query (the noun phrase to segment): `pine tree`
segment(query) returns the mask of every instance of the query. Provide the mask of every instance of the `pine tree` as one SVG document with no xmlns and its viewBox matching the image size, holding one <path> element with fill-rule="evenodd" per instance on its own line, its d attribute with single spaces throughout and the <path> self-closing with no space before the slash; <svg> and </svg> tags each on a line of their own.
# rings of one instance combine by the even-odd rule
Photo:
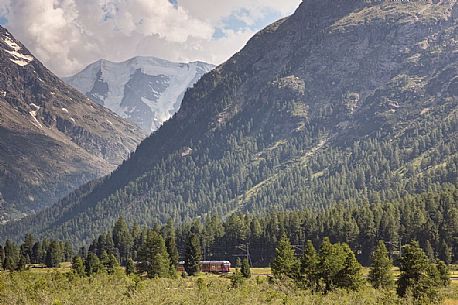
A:
<svg viewBox="0 0 458 305">
<path fill-rule="evenodd" d="M 379 288 L 388 289 L 392 288 L 394 284 L 394 277 L 392 271 L 393 266 L 388 254 L 388 251 L 383 240 L 379 242 L 375 250 L 373 251 L 371 259 L 372 260 L 369 275 L 369 281 L 374 288 L 379 289 Z"/>
<path fill-rule="evenodd" d="M 72 260 L 72 270 L 76 275 L 81 276 L 81 277 L 85 275 L 85 270 L 84 263 L 81 257 L 79 256 L 75 256 Z"/>
<path fill-rule="evenodd" d="M 104 265 L 106 270 L 108 274 L 114 274 L 115 271 L 118 266 L 119 268 L 119 263 L 117 258 L 112 254 L 107 254 L 107 259 L 105 264 Z"/>
<path fill-rule="evenodd" d="M 34 245 L 34 237 L 31 235 L 33 234 L 26 234 L 23 244 L 21 246 L 21 251 L 20 249 L 21 254 L 24 258 L 27 264 L 31 263 L 32 254 L 32 250 Z"/>
<path fill-rule="evenodd" d="M 3 269 L 7 270 L 12 271 L 16 270 L 19 262 L 20 257 L 19 256 L 19 250 L 15 243 L 9 240 L 7 240 L 5 244 L 4 251 L 4 256 L 5 258 L 3 262 Z"/>
<path fill-rule="evenodd" d="M 85 261 L 85 270 L 87 275 L 90 276 L 103 270 L 102 264 L 101 263 L 99 259 L 94 252 L 89 252 Z"/>
<path fill-rule="evenodd" d="M 291 245 L 290 241 L 286 235 L 283 235 L 279 242 L 275 251 L 275 256 L 273 261 L 271 265 L 272 272 L 274 276 L 280 278 L 284 276 L 296 278 L 299 272 L 299 264 L 298 260 L 295 256 L 294 250 Z"/>
<path fill-rule="evenodd" d="M 320 279 L 318 267 L 319 261 L 319 257 L 317 252 L 311 240 L 308 240 L 305 247 L 303 255 L 301 259 L 301 273 L 305 286 L 315 292 L 319 287 L 319 279 Z"/>
<path fill-rule="evenodd" d="M 121 263 L 124 266 L 128 259 L 130 254 L 130 250 L 133 244 L 133 240 L 127 225 L 123 217 L 120 217 L 116 222 L 113 229 L 113 241 L 114 245 L 119 251 Z"/>
<path fill-rule="evenodd" d="M 103 265 L 103 269 L 109 274 L 113 274 L 115 269 L 118 265 L 118 261 L 117 260 L 112 254 L 109 254 L 104 250 L 103 249 L 99 257 L 101 265 Z"/>
<path fill-rule="evenodd" d="M 149 230 L 147 234 L 147 238 L 138 255 L 140 260 L 139 271 L 142 272 L 146 272 L 149 278 L 160 277 L 166 277 L 171 275 L 170 265 L 170 261 L 165 244 L 164 240 L 158 232 L 154 230 Z"/>
<path fill-rule="evenodd" d="M 440 247 L 440 253 L 439 258 L 447 264 L 453 263 L 452 262 L 452 252 L 449 246 L 445 240 L 442 240 Z"/>
<path fill-rule="evenodd" d="M 46 254 L 43 248 L 42 242 L 38 241 L 33 245 L 32 252 L 31 262 L 34 264 L 39 264 L 44 262 L 44 258 L 46 255 Z"/>
<path fill-rule="evenodd" d="M 63 260 L 67 262 L 71 260 L 73 256 L 73 248 L 70 242 L 66 241 L 64 244 L 63 259 Z"/>
<path fill-rule="evenodd" d="M 130 258 L 129 258 L 126 264 L 126 274 L 129 275 L 134 274 L 135 272 L 135 265 L 134 261 Z"/>
<path fill-rule="evenodd" d="M 249 278 L 251 277 L 251 273 L 250 264 L 247 258 L 245 258 L 242 260 L 241 269 L 241 273 L 244 278 Z"/>
<path fill-rule="evenodd" d="M 165 228 L 164 237 L 168 254 L 170 259 L 170 264 L 171 272 L 175 273 L 178 265 L 179 255 L 178 250 L 176 244 L 176 236 L 175 227 L 173 222 L 170 218 Z"/>
<path fill-rule="evenodd" d="M 322 242 L 319 252 L 319 256 L 320 260 L 318 265 L 318 269 L 320 273 L 320 277 L 322 280 L 324 285 L 322 289 L 325 293 L 335 289 L 337 285 L 339 273 L 344 267 L 345 259 L 346 256 L 341 247 L 337 244 L 333 245 L 330 241 L 328 237 L 325 237 Z"/>
<path fill-rule="evenodd" d="M 18 271 L 22 271 L 25 270 L 28 263 L 29 259 L 25 257 L 25 256 L 21 254 L 20 257 L 20 258 L 18 262 L 16 270 Z"/>
<path fill-rule="evenodd" d="M 185 256 L 185 270 L 189 276 L 197 275 L 200 271 L 200 262 L 202 258 L 202 253 L 201 248 L 200 241 L 197 234 L 190 232 L 186 243 Z"/>
<path fill-rule="evenodd" d="M 55 241 L 51 241 L 51 242 L 47 250 L 46 255 L 45 263 L 48 268 L 55 268 L 59 267 L 59 266 L 62 261 L 63 255 L 62 250 L 59 244 L 59 242 Z"/>
<path fill-rule="evenodd" d="M 349 290 L 359 290 L 362 285 L 364 281 L 361 273 L 362 267 L 356 258 L 354 253 L 349 246 L 345 243 L 340 245 L 340 246 L 344 254 L 344 261 L 343 268 L 338 272 L 337 277 L 335 281 L 338 288 L 343 288 Z"/>
<path fill-rule="evenodd" d="M 412 241 L 409 245 L 404 246 L 401 259 L 400 260 L 400 269 L 401 273 L 398 282 L 397 292 L 400 297 L 404 297 L 411 294 L 414 299 L 425 302 L 427 301 L 432 302 L 437 301 L 438 297 L 438 279 L 439 277 L 437 269 L 428 259 L 424 252 L 416 241 Z"/>
<path fill-rule="evenodd" d="M 3 268 L 3 264 L 5 259 L 4 250 L 3 246 L 0 243 L 0 268 Z"/>
</svg>

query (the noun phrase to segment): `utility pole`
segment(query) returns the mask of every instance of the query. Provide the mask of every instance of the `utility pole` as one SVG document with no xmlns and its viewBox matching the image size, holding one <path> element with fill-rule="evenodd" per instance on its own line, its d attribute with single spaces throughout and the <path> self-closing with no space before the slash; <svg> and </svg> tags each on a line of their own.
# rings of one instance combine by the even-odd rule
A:
<svg viewBox="0 0 458 305">
<path fill-rule="evenodd" d="M 237 246 L 238 249 L 245 252 L 245 253 L 237 255 L 235 255 L 233 256 L 240 257 L 246 257 L 250 265 L 250 267 L 252 266 L 252 262 L 249 247 L 249 243 L 245 243 L 247 244 L 244 244 Z"/>
</svg>

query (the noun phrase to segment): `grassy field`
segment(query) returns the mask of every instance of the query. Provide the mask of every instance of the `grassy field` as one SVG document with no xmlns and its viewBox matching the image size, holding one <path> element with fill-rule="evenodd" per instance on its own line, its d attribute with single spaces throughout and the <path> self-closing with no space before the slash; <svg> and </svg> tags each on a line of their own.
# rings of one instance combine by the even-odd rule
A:
<svg viewBox="0 0 458 305">
<path fill-rule="evenodd" d="M 374 290 L 368 286 L 357 292 L 337 291 L 324 296 L 295 288 L 291 283 L 279 282 L 274 284 L 270 283 L 266 275 L 271 271 L 267 268 L 252 269 L 253 278 L 247 280 L 240 288 L 232 288 L 230 280 L 227 276 L 222 276 L 203 274 L 199 277 L 170 279 L 142 279 L 137 276 L 126 276 L 120 268 L 115 275 L 100 274 L 90 278 L 81 278 L 73 276 L 67 267 L 56 270 L 44 269 L 32 269 L 28 271 L 18 273 L 0 272 L 0 305 L 64 305 L 97 305 L 108 304 L 112 305 L 173 304 L 224 304 L 233 305 L 247 304 L 251 305 L 262 304 L 335 304 L 343 305 L 383 304 L 414 304 L 408 300 L 399 300 L 393 291 Z M 445 300 L 444 304 L 450 305 L 458 304 L 458 282 L 454 282 L 451 286 L 442 291 Z"/>
</svg>

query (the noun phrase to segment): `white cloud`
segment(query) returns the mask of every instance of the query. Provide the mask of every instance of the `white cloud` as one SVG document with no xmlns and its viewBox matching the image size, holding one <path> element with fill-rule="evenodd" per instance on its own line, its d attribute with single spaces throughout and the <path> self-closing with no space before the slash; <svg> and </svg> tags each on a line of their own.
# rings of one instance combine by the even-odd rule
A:
<svg viewBox="0 0 458 305">
<path fill-rule="evenodd" d="M 167 0 L 0 0 L 0 13 L 8 19 L 7 27 L 41 60 L 52 70 L 60 75 L 68 75 L 76 72 L 88 64 L 101 58 L 117 61 L 121 61 L 137 55 L 150 55 L 172 60 L 188 61 L 200 60 L 218 64 L 224 61 L 241 48 L 254 33 L 252 26 L 272 12 L 282 15 L 290 14 L 301 0 L 236 0 L 228 1 L 206 0 L 178 0 L 178 6 L 174 6 Z M 241 29 L 231 29 L 225 22 L 229 17 L 236 18 L 248 26 Z M 220 35 L 215 38 L 214 34 L 217 29 Z"/>
</svg>

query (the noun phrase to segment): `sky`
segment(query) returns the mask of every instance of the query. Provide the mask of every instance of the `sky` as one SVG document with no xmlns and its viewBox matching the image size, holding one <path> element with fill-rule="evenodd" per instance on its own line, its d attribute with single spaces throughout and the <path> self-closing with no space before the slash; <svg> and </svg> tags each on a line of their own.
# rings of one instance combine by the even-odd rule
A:
<svg viewBox="0 0 458 305">
<path fill-rule="evenodd" d="M 154 56 L 174 61 L 186 62 L 199 60 L 219 65 L 242 48 L 256 32 L 278 19 L 292 14 L 302 0 L 74 0 L 0 0 L 0 24 L 6 27 L 40 60 L 55 73 L 61 76 L 68 76 L 80 71 L 89 64 L 102 58 L 113 61 L 123 61 L 136 56 Z"/>
</svg>

